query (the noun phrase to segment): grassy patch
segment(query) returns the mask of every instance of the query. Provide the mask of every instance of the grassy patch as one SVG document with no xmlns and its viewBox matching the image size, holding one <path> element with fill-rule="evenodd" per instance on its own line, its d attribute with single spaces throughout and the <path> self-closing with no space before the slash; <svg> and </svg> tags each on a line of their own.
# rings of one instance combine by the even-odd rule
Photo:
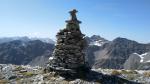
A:
<svg viewBox="0 0 150 84">
<path fill-rule="evenodd" d="M 121 73 L 124 74 L 138 74 L 138 72 L 133 70 L 127 70 L 129 71 L 125 70 L 121 70 Z"/>
<path fill-rule="evenodd" d="M 15 71 L 19 71 L 25 69 L 20 66 L 19 66 L 15 68 Z"/>
<path fill-rule="evenodd" d="M 23 72 L 25 73 L 21 73 L 26 77 L 31 77 L 36 74 L 33 74 L 35 73 L 30 72 Z"/>
<path fill-rule="evenodd" d="M 114 70 L 111 72 L 111 76 L 112 75 L 118 76 L 121 75 L 121 72 L 117 71 L 118 70 Z"/>
</svg>

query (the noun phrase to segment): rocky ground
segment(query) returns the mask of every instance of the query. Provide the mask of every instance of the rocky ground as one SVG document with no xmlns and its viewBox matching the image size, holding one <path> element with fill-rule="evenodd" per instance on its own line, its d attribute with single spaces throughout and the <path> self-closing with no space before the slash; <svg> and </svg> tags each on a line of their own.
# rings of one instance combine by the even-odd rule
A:
<svg viewBox="0 0 150 84">
<path fill-rule="evenodd" d="M 38 67 L 24 66 L 23 65 L 19 66 L 10 64 L 0 64 L 0 84 L 141 84 L 139 83 L 146 84 L 150 84 L 150 71 L 143 71 L 123 70 L 105 69 L 93 69 L 86 75 L 88 76 L 84 78 L 84 77 L 73 79 L 67 79 L 64 77 L 59 76 L 54 72 L 45 73 L 43 68 L 36 66 Z"/>
</svg>

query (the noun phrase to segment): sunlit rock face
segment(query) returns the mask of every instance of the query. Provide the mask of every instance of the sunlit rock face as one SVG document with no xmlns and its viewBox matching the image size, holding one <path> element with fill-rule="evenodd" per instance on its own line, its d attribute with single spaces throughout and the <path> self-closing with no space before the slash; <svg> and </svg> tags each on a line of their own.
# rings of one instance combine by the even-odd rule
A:
<svg viewBox="0 0 150 84">
<path fill-rule="evenodd" d="M 57 42 L 55 46 L 55 49 L 53 53 L 53 57 L 49 59 L 51 60 L 50 61 L 49 65 L 51 69 L 56 70 L 75 70 L 76 73 L 77 69 L 78 71 L 82 71 L 78 69 L 82 69 L 84 68 L 84 70 L 87 66 L 87 64 L 85 60 L 85 49 L 87 45 L 84 35 L 85 34 L 82 34 L 80 30 L 79 23 L 80 23 L 82 22 L 78 21 L 75 14 L 77 11 L 75 9 L 72 11 L 70 11 L 71 17 L 71 19 L 65 22 L 67 22 L 66 28 L 62 30 L 59 31 L 56 36 L 57 38 Z"/>
</svg>

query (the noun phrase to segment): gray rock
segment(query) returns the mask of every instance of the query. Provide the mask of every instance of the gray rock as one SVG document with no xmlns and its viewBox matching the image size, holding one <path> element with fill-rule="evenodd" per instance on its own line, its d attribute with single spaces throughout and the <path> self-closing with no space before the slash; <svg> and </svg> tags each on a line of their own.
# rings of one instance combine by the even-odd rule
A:
<svg viewBox="0 0 150 84">
<path fill-rule="evenodd" d="M 127 59 L 129 60 L 126 60 L 125 64 L 124 62 L 124 69 L 128 69 L 129 70 L 130 69 L 135 70 L 133 69 L 137 69 L 140 64 L 140 62 L 141 58 L 136 54 L 130 54 L 132 55 Z"/>
<path fill-rule="evenodd" d="M 12 79 L 16 78 L 16 73 L 13 72 L 13 71 L 15 67 L 13 65 L 9 64 L 10 65 L 4 64 L 5 65 L 0 65 L 1 67 L 1 71 L 0 69 L 1 73 L 5 79 Z"/>
</svg>

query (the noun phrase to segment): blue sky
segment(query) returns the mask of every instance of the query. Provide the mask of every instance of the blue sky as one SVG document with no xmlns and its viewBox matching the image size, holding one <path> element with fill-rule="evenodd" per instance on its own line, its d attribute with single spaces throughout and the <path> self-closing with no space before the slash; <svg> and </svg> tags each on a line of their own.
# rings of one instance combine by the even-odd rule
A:
<svg viewBox="0 0 150 84">
<path fill-rule="evenodd" d="M 48 37 L 54 39 L 56 34 L 59 30 L 60 29 L 65 28 L 66 22 L 65 24 L 65 20 L 69 19 L 70 14 L 69 16 L 68 10 L 69 11 L 74 8 L 75 8 L 79 11 L 77 15 L 79 20 L 83 23 L 80 25 L 82 32 L 88 36 L 95 35 L 93 34 L 99 35 L 109 40 L 112 40 L 117 37 L 122 37 L 127 38 L 138 41 L 139 42 L 149 43 L 150 41 L 150 0 L 0 0 L 0 37 L 24 36 L 35 37 Z"/>
</svg>

